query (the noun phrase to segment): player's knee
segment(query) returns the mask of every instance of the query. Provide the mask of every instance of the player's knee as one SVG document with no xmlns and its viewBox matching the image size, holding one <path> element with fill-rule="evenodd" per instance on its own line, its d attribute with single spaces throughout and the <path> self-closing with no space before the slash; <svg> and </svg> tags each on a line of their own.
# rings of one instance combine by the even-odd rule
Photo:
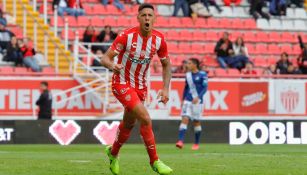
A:
<svg viewBox="0 0 307 175">
<path fill-rule="evenodd" d="M 152 123 L 149 115 L 144 115 L 143 118 L 142 116 L 140 120 L 139 120 L 142 126 L 143 125 L 151 125 Z"/>
<path fill-rule="evenodd" d="M 124 127 L 127 129 L 132 129 L 135 125 L 136 122 L 131 123 L 133 122 L 129 123 L 124 123 Z"/>
<path fill-rule="evenodd" d="M 194 132 L 201 132 L 202 130 L 202 129 L 201 125 L 197 126 L 194 126 Z"/>
</svg>

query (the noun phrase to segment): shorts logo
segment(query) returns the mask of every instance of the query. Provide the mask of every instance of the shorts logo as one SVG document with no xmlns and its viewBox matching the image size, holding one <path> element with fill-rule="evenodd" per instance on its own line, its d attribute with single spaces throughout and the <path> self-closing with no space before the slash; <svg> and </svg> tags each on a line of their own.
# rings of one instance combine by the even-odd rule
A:
<svg viewBox="0 0 307 175">
<path fill-rule="evenodd" d="M 131 99 L 131 95 L 129 93 L 125 98 L 126 101 L 130 101 Z"/>
<path fill-rule="evenodd" d="M 122 51 L 124 47 L 123 44 L 119 43 L 116 45 L 116 49 L 119 51 Z"/>
</svg>

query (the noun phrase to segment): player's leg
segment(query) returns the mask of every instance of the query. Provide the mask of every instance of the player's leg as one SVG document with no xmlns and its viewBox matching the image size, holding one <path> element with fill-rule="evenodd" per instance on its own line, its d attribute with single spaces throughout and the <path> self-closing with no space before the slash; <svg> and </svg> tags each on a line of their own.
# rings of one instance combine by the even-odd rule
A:
<svg viewBox="0 0 307 175">
<path fill-rule="evenodd" d="M 112 146 L 107 146 L 105 150 L 109 158 L 110 162 L 110 168 L 111 172 L 115 175 L 119 174 L 119 166 L 118 153 L 122 145 L 126 142 L 130 135 L 132 129 L 136 121 L 135 116 L 134 118 L 130 111 L 129 113 L 127 110 L 125 110 L 123 120 L 120 124 L 117 131 L 117 135 L 115 140 Z"/>
<path fill-rule="evenodd" d="M 136 122 L 136 119 L 133 114 L 126 109 L 124 112 L 124 115 L 123 120 L 120 124 L 117 131 L 117 135 L 115 140 L 112 146 L 112 148 L 111 152 L 113 156 L 117 156 L 119 151 L 121 147 L 128 139 L 130 137 L 131 131 L 133 128 Z"/>
<path fill-rule="evenodd" d="M 181 148 L 179 149 L 183 148 L 184 142 L 184 138 L 187 128 L 189 122 L 189 118 L 186 116 L 182 116 L 182 120 L 180 124 L 179 129 L 178 140 L 176 144 L 176 147 Z"/>
<path fill-rule="evenodd" d="M 201 129 L 201 124 L 200 119 L 202 115 L 202 104 L 192 104 L 192 110 L 191 119 L 193 120 L 193 124 L 194 128 L 195 139 L 194 143 L 192 147 L 193 150 L 198 150 L 199 148 L 200 139 L 201 133 L 202 127 Z"/>
<path fill-rule="evenodd" d="M 196 121 L 193 121 L 194 131 L 195 138 L 194 143 L 192 147 L 193 150 L 198 150 L 199 148 L 200 138 L 202 129 L 201 124 L 202 123 L 198 120 L 194 120 Z"/>
<path fill-rule="evenodd" d="M 150 159 L 150 163 L 152 167 L 152 169 L 160 174 L 170 174 L 173 170 L 158 159 L 158 157 L 156 149 L 155 139 L 154 134 L 152 130 L 152 122 L 148 112 L 145 107 L 142 103 L 138 103 L 132 110 L 132 111 L 134 115 L 140 123 L 140 133 L 144 142 L 145 145 Z"/>
</svg>

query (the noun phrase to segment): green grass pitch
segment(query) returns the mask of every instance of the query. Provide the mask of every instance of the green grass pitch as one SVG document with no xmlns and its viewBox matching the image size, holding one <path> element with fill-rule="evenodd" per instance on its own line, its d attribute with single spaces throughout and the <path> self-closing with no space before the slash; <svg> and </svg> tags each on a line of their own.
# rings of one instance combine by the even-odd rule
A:
<svg viewBox="0 0 307 175">
<path fill-rule="evenodd" d="M 173 144 L 158 144 L 158 150 L 160 159 L 174 169 L 173 175 L 307 175 L 307 146 L 301 145 L 252 145 L 232 146 L 224 144 L 208 144 L 202 145 L 200 151 L 194 151 L 190 150 L 191 145 L 186 145 L 183 150 L 176 149 Z M 105 147 L 98 145 L 74 145 L 70 146 L 48 145 L 0 145 L 0 175 L 111 175 L 108 168 L 108 161 L 103 151 Z M 152 175 L 156 174 L 150 169 L 148 162 L 148 158 L 143 145 L 139 144 L 126 144 L 121 151 L 120 156 L 120 161 L 121 175 Z"/>
</svg>

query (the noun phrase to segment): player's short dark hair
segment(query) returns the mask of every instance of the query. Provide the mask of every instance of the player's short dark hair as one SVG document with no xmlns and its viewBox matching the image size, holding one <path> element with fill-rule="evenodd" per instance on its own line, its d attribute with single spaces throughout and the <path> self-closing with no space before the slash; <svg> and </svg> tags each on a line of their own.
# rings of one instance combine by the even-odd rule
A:
<svg viewBox="0 0 307 175">
<path fill-rule="evenodd" d="M 44 81 L 43 80 L 40 84 L 45 86 L 48 87 L 48 82 Z"/>
<path fill-rule="evenodd" d="M 196 65 L 199 70 L 200 70 L 200 61 L 196 58 L 192 58 L 188 59 L 193 62 L 192 63 Z"/>
<path fill-rule="evenodd" d="M 154 10 L 154 6 L 152 4 L 146 3 L 144 3 L 140 5 L 138 9 L 138 12 L 142 11 L 144 8 L 149 8 L 153 10 Z"/>
</svg>

